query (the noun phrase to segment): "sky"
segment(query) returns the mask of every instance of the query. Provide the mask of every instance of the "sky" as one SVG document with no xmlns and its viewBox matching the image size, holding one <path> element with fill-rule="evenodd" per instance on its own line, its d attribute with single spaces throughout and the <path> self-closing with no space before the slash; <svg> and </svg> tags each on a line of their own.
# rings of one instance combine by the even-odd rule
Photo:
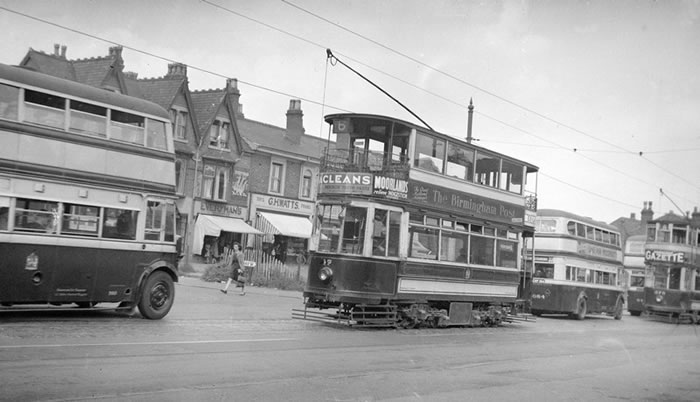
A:
<svg viewBox="0 0 700 402">
<path fill-rule="evenodd" d="M 635 213 L 638 220 L 645 201 L 652 201 L 655 217 L 670 212 L 692 211 L 700 205 L 700 0 L 532 1 L 384 0 L 131 0 L 114 1 L 64 0 L 0 0 L 0 24 L 3 28 L 0 63 L 19 64 L 30 48 L 52 54 L 55 44 L 66 45 L 69 59 L 107 56 L 110 46 L 122 45 L 126 71 L 137 72 L 140 78 L 165 76 L 169 62 L 186 63 L 191 91 L 225 87 L 226 78 L 238 78 L 245 117 L 284 128 L 290 99 L 301 99 L 306 134 L 327 138 L 329 130 L 322 116 L 342 112 L 381 114 L 423 124 L 409 112 L 340 63 L 329 63 L 325 49 L 394 97 L 435 130 L 459 138 L 466 138 L 468 101 L 474 102 L 473 136 L 476 144 L 539 166 L 538 207 L 560 209 L 606 222 Z"/>
</svg>

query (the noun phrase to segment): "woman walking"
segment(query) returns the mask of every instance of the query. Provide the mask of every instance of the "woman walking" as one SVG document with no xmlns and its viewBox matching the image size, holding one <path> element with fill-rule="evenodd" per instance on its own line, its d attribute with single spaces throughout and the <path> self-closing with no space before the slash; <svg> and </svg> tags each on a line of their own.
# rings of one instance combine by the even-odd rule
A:
<svg viewBox="0 0 700 402">
<path fill-rule="evenodd" d="M 231 268 L 229 272 L 229 277 L 224 288 L 219 290 L 223 293 L 227 295 L 227 291 L 232 281 L 236 281 L 236 287 L 241 287 L 241 291 L 240 295 L 245 295 L 245 280 L 246 282 L 243 254 L 241 251 L 241 247 L 239 243 L 235 242 L 233 245 L 233 250 L 234 250 L 231 263 Z"/>
</svg>

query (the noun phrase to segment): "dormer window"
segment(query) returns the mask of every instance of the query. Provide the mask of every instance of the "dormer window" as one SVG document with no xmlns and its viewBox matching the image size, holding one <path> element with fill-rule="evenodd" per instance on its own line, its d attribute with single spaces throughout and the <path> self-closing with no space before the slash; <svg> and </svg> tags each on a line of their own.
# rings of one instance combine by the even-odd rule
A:
<svg viewBox="0 0 700 402">
<path fill-rule="evenodd" d="M 229 149 L 229 144 L 230 122 L 222 120 L 216 119 L 210 127 L 209 132 L 209 146 L 214 148 L 225 149 Z"/>
</svg>

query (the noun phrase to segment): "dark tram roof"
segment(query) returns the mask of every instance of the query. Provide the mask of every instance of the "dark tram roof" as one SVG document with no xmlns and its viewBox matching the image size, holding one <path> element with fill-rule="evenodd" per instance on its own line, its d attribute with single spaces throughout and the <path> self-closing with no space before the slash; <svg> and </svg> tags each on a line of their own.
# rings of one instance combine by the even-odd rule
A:
<svg viewBox="0 0 700 402">
<path fill-rule="evenodd" d="M 338 114 L 325 115 L 325 121 L 330 124 L 331 124 L 334 119 L 346 118 L 373 119 L 398 123 L 417 130 L 435 135 L 451 142 L 459 142 L 470 147 L 496 154 L 512 161 L 518 162 L 528 167 L 528 171 L 536 170 L 540 169 L 537 166 L 532 164 L 486 148 L 470 143 L 468 144 L 465 140 L 429 129 L 420 125 L 388 116 L 371 114 L 357 113 L 338 113 Z"/>
<path fill-rule="evenodd" d="M 124 109 L 155 116 L 169 120 L 170 118 L 168 112 L 160 106 L 156 104 L 145 100 L 90 86 L 73 81 L 55 77 L 37 72 L 30 69 L 16 66 L 12 66 L 0 63 L 0 80 L 6 80 L 22 84 L 39 89 L 44 89 L 87 100 L 90 100 Z"/>
<path fill-rule="evenodd" d="M 601 221 L 594 220 L 594 218 L 586 217 L 569 212 L 561 210 L 555 209 L 540 209 L 536 212 L 538 217 L 560 217 L 572 219 L 576 220 L 580 222 L 592 225 L 618 233 L 619 233 L 619 229 L 614 226 Z"/>
</svg>

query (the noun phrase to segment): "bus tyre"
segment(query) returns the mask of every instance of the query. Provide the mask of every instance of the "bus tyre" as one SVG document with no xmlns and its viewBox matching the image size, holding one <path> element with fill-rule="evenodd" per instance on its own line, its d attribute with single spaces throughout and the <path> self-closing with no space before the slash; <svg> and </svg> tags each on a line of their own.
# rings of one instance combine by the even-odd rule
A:
<svg viewBox="0 0 700 402">
<path fill-rule="evenodd" d="M 156 271 L 149 275 L 145 281 L 142 290 L 138 305 L 138 309 L 142 316 L 148 319 L 160 319 L 167 315 L 173 304 L 175 294 L 175 290 L 173 280 L 166 272 L 160 271 Z"/>
<path fill-rule="evenodd" d="M 578 306 L 577 311 L 575 315 L 575 319 L 579 320 L 583 320 L 585 318 L 587 311 L 587 303 L 585 298 L 581 298 L 578 302 Z"/>
<path fill-rule="evenodd" d="M 615 320 L 621 320 L 623 315 L 624 305 L 622 298 L 618 298 L 614 309 L 613 316 Z"/>
</svg>

